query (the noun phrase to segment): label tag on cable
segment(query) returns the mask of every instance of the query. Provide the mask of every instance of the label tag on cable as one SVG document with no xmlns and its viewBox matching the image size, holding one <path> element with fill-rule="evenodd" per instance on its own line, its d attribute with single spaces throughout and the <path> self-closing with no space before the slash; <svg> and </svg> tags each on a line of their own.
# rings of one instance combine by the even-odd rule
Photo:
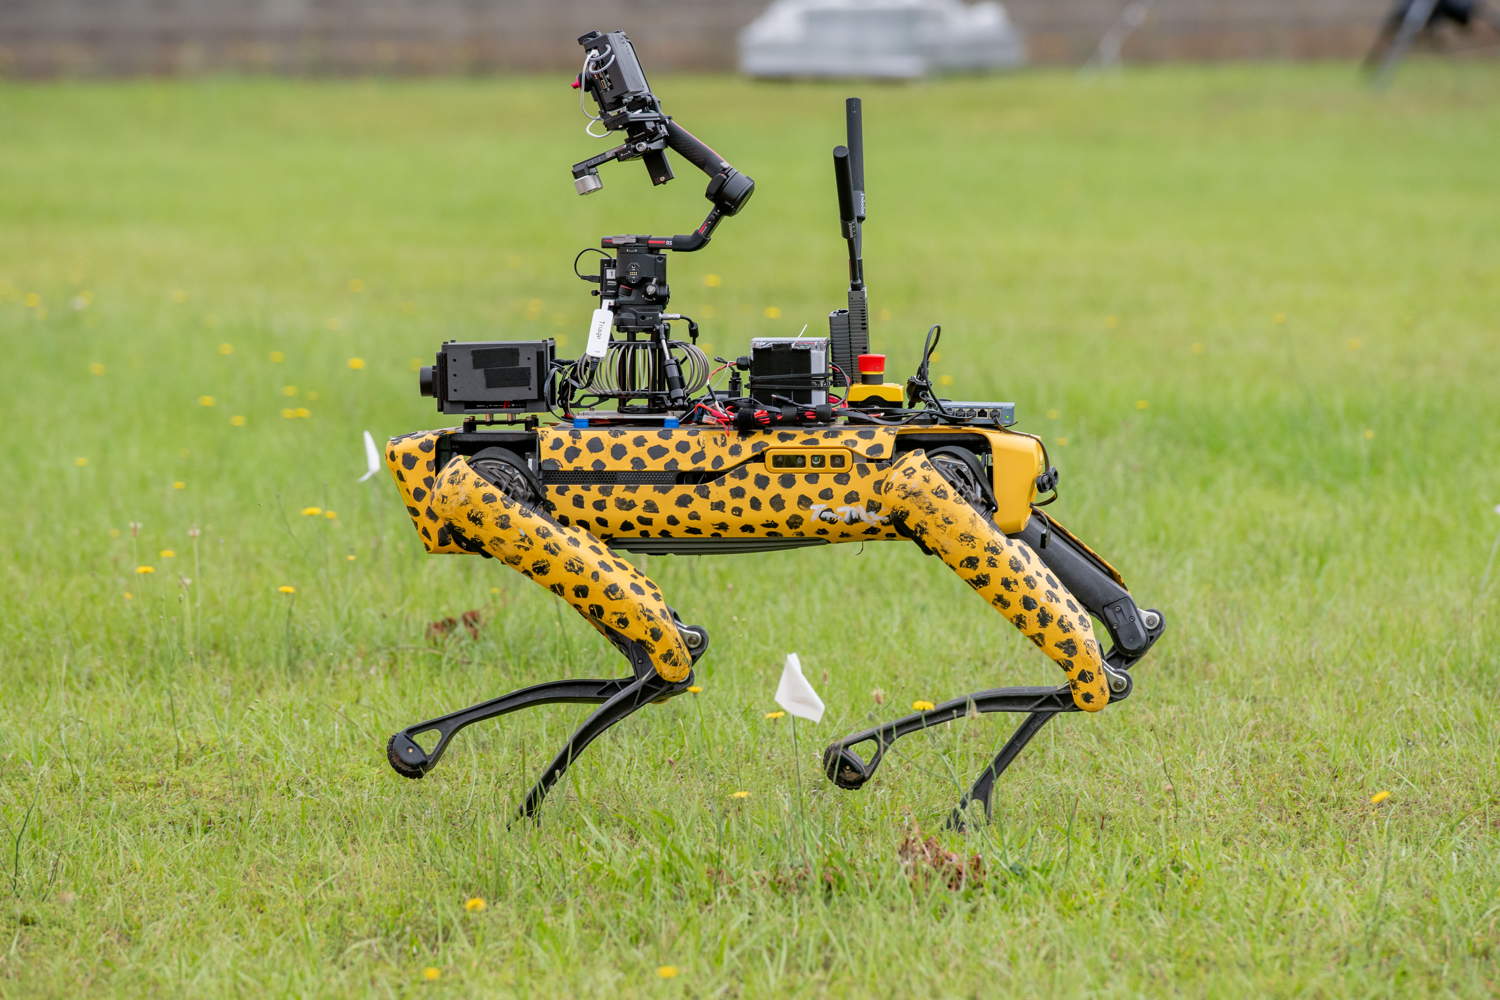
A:
<svg viewBox="0 0 1500 1000">
<path fill-rule="evenodd" d="M 585 355 L 599 359 L 605 358 L 612 331 L 613 317 L 610 301 L 606 300 L 601 307 L 593 311 L 585 351 Z"/>
</svg>

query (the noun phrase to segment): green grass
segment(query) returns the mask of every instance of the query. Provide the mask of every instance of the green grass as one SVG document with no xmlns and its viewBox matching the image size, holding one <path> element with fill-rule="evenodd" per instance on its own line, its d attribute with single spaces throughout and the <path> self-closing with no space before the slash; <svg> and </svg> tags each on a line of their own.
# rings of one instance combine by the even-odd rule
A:
<svg viewBox="0 0 1500 1000">
<path fill-rule="evenodd" d="M 658 557 L 648 564 L 676 608 L 713 632 L 698 694 L 640 714 L 596 744 L 553 795 L 539 825 L 506 829 L 510 810 L 584 709 L 542 709 L 469 730 L 421 784 L 391 774 L 383 747 L 392 730 L 528 682 L 619 672 L 606 644 L 550 595 L 490 562 L 424 556 L 388 480 L 362 484 L 360 438 L 442 425 L 408 367 L 445 339 L 557 336 L 576 351 L 591 305 L 568 260 L 604 232 L 683 232 L 703 214 L 697 174 L 652 191 L 634 164 L 606 169 L 603 194 L 575 198 L 566 167 L 593 151 L 564 80 L 67 84 L 0 88 L 0 336 L 7 379 L 0 458 L 12 491 L 0 537 L 0 995 L 1079 995 L 1494 995 L 1500 986 L 1500 754 L 1496 741 L 1500 336 L 1495 162 L 1500 162 L 1500 66 L 1413 62 L 1388 94 L 1369 93 L 1346 65 L 1149 69 L 1093 80 L 1053 72 L 906 87 L 866 86 L 875 341 L 904 375 L 930 322 L 946 330 L 938 369 L 957 396 L 1013 398 L 1063 470 L 1058 516 L 1120 566 L 1136 595 L 1170 621 L 1126 704 L 1052 724 L 998 787 L 996 823 L 942 843 L 984 856 L 988 878 L 960 892 L 907 879 L 896 848 L 912 825 L 931 832 L 1006 732 L 994 716 L 904 739 L 865 790 L 845 794 L 820 778 L 815 755 L 830 740 L 907 708 L 1001 683 L 1055 683 L 1056 670 L 936 562 L 899 543 L 730 558 Z M 661 77 L 667 107 L 759 181 L 757 199 L 703 253 L 674 260 L 674 304 L 699 318 L 714 353 L 739 353 L 747 336 L 817 330 L 842 292 L 829 164 L 845 88 Z M 785 652 L 796 650 L 831 708 L 817 727 L 764 720 Z M 426 623 L 474 608 L 489 618 L 479 638 L 427 639 Z"/>
</svg>

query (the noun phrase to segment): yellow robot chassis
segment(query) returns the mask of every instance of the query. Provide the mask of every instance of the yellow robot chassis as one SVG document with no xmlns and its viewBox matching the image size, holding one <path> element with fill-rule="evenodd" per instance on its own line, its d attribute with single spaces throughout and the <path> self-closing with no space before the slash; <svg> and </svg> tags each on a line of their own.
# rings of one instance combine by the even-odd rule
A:
<svg viewBox="0 0 1500 1000">
<path fill-rule="evenodd" d="M 465 414 L 463 426 L 408 434 L 390 440 L 384 457 L 428 553 L 473 553 L 503 562 L 567 602 L 627 658 L 627 677 L 546 682 L 404 729 L 390 738 L 387 755 L 397 773 L 418 779 L 434 766 L 460 728 L 541 703 L 599 704 L 539 778 L 519 811 L 532 817 L 552 786 L 592 739 L 634 711 L 686 691 L 709 640 L 704 628 L 684 624 L 654 582 L 616 552 L 714 554 L 905 538 L 941 560 L 1064 671 L 1065 686 L 1000 688 L 969 694 L 835 742 L 824 753 L 825 772 L 841 788 L 858 788 L 868 780 L 895 738 L 975 712 L 1021 712 L 1025 719 L 949 818 L 959 827 L 972 800 L 989 812 L 992 784 L 1043 724 L 1062 711 L 1096 712 L 1131 693 L 1129 669 L 1153 644 L 1165 626 L 1159 611 L 1138 609 L 1116 571 L 1038 507 L 1040 493 L 1055 491 L 1057 476 L 1039 439 L 1013 430 L 1009 403 L 960 403 L 935 397 L 927 372 L 940 330 L 930 331 L 922 364 L 905 389 L 883 382 L 883 357 L 870 354 L 860 242 L 865 208 L 860 102 L 846 102 L 848 143 L 833 152 L 842 226 L 850 257 L 849 307 L 830 314 L 830 338 L 755 341 L 753 355 L 719 364 L 731 381 L 724 392 L 714 387 L 707 359 L 695 346 L 670 339 L 670 324 L 692 320 L 667 311 L 666 252 L 700 250 L 722 218 L 738 213 L 755 185 L 662 112 L 624 32 L 590 32 L 579 39 L 586 55 L 576 85 L 593 97 L 606 130 L 625 132 L 626 142 L 572 169 L 580 194 L 599 189 L 597 167 L 608 160 L 643 159 L 654 184 L 672 179 L 664 150 L 673 149 L 709 176 L 710 216 L 689 236 L 606 236 L 597 277 L 600 301 L 584 357 L 558 361 L 550 341 L 446 343 L 421 385 L 443 412 Z M 1101 651 L 1095 620 L 1112 644 Z"/>
</svg>

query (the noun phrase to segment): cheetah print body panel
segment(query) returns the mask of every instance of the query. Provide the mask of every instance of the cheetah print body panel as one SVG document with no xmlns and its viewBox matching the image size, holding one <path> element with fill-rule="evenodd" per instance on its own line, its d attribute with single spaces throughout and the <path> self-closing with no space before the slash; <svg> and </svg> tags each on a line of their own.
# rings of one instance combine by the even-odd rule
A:
<svg viewBox="0 0 1500 1000">
<path fill-rule="evenodd" d="M 693 483 L 632 482 L 608 484 L 546 484 L 546 496 L 557 519 L 607 539 L 644 538 L 816 538 L 831 542 L 898 539 L 880 508 L 877 489 L 893 449 L 894 428 L 825 428 L 740 433 L 704 428 L 682 428 L 661 431 L 636 429 L 544 430 L 539 437 L 543 477 L 559 478 L 561 473 L 649 477 L 701 473 L 713 478 Z M 814 453 L 831 463 L 830 450 L 839 451 L 839 468 L 774 468 L 766 461 L 768 448 L 773 454 L 796 453 L 807 462 Z"/>
<path fill-rule="evenodd" d="M 434 507 L 432 495 L 436 484 L 436 444 L 441 437 L 457 432 L 459 427 L 410 433 L 390 439 L 385 448 L 385 461 L 392 474 L 410 516 L 428 553 L 464 553 L 464 549 L 455 542 Z"/>
<path fill-rule="evenodd" d="M 439 474 L 434 507 L 451 536 L 458 535 L 563 599 L 606 636 L 614 634 L 637 643 L 646 651 L 656 672 L 668 682 L 681 682 L 690 672 L 692 660 L 658 586 L 631 564 L 615 557 L 596 537 L 513 500 L 477 474 L 464 458 L 452 459 Z"/>
<path fill-rule="evenodd" d="M 552 470 L 629 471 L 726 471 L 770 448 L 807 446 L 842 447 L 867 460 L 889 459 L 893 451 L 896 429 L 883 427 L 813 427 L 796 430 L 729 431 L 716 428 L 685 427 L 668 429 L 617 428 L 574 429 L 555 426 L 538 430 L 538 455 L 544 475 Z"/>
<path fill-rule="evenodd" d="M 550 486 L 546 495 L 558 520 L 605 538 L 745 538 L 816 537 L 832 542 L 899 539 L 882 510 L 876 490 L 886 471 L 872 463 L 857 462 L 841 473 L 773 473 L 759 463 L 743 465 L 710 482 L 696 485 Z"/>
<path fill-rule="evenodd" d="M 1065 671 L 1075 705 L 1083 711 L 1098 711 L 1110 700 L 1098 645 L 1089 615 L 1025 543 L 1009 538 L 954 492 L 921 451 L 905 453 L 890 470 L 882 485 L 883 499 L 895 528 L 941 559 Z"/>
</svg>

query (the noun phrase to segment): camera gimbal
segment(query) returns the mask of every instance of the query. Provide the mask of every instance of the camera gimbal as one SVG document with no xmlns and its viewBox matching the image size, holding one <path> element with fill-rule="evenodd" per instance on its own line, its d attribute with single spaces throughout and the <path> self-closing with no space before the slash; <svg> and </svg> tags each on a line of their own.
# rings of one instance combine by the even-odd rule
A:
<svg viewBox="0 0 1500 1000">
<path fill-rule="evenodd" d="M 602 247 L 645 247 L 647 252 L 655 250 L 697 251 L 710 240 L 713 230 L 724 217 L 738 214 L 754 193 L 754 181 L 731 166 L 720 155 L 662 112 L 660 101 L 653 95 L 627 33 L 590 31 L 577 40 L 586 52 L 584 65 L 574 85 L 587 91 L 594 99 L 601 114 L 591 119 L 602 122 L 608 131 L 625 131 L 626 142 L 571 167 L 576 190 L 581 194 L 593 193 L 603 187 L 596 168 L 613 160 L 643 159 L 653 185 L 665 184 L 675 178 L 664 149 L 672 149 L 711 178 L 704 196 L 713 204 L 708 215 L 692 234 L 667 237 L 637 236 L 604 237 Z"/>
</svg>

